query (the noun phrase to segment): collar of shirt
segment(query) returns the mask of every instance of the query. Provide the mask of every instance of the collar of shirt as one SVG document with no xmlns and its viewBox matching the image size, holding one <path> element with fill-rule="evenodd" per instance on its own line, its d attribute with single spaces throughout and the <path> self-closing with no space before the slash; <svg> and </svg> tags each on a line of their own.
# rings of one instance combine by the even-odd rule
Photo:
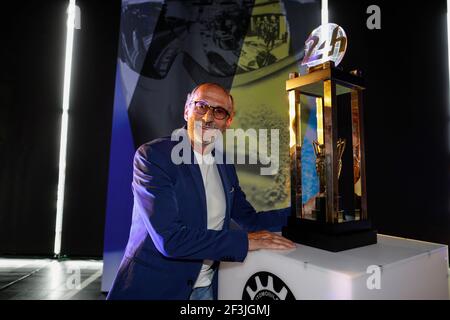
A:
<svg viewBox="0 0 450 320">
<path fill-rule="evenodd" d="M 194 154 L 197 162 L 200 166 L 211 165 L 215 163 L 215 160 L 213 155 L 212 154 L 211 150 L 202 154 L 198 152 L 194 149 Z"/>
</svg>

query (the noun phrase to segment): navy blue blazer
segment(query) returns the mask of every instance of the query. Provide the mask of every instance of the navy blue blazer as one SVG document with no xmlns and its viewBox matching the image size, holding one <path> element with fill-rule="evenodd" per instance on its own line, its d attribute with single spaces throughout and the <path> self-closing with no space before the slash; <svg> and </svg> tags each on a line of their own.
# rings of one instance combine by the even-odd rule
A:
<svg viewBox="0 0 450 320">
<path fill-rule="evenodd" d="M 201 268 L 204 259 L 218 261 L 244 261 L 248 251 L 248 242 L 247 231 L 267 230 L 278 231 L 286 224 L 289 208 L 258 213 L 246 199 L 244 192 L 240 188 L 234 165 L 230 164 L 217 164 L 226 198 L 226 214 L 222 231 L 207 230 L 206 198 L 200 170 L 198 164 L 174 164 L 171 160 L 172 149 L 178 142 L 167 137 L 155 140 L 140 146 L 135 155 L 132 188 L 134 196 L 134 204 L 130 234 L 124 256 L 107 299 L 176 299 L 181 300 L 188 299 Z M 217 300 L 218 271 L 213 280 L 214 296 Z M 241 226 L 242 230 L 229 228 L 231 219 Z M 191 149 L 191 160 L 194 155 Z"/>
</svg>

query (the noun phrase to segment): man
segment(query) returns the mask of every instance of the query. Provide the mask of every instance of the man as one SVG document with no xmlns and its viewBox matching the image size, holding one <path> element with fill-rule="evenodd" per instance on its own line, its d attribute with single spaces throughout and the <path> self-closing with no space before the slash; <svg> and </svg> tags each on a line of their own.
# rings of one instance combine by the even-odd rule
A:
<svg viewBox="0 0 450 320">
<path fill-rule="evenodd" d="M 288 209 L 256 213 L 241 190 L 234 166 L 211 161 L 221 156 L 211 148 L 215 136 L 210 130 L 224 131 L 231 125 L 234 113 L 233 97 L 218 84 L 206 83 L 195 88 L 187 98 L 184 115 L 187 125 L 186 137 L 189 142 L 190 159 L 197 158 L 198 162 L 174 164 L 172 151 L 179 142 L 166 138 L 158 139 L 141 146 L 135 154 L 133 183 L 134 205 L 130 237 L 117 275 L 107 299 L 217 299 L 218 261 L 243 261 L 249 251 L 261 249 L 288 249 L 296 247 L 291 241 L 275 233 L 260 230 L 280 230 L 287 220 Z M 230 229 L 231 218 L 247 231 Z"/>
</svg>

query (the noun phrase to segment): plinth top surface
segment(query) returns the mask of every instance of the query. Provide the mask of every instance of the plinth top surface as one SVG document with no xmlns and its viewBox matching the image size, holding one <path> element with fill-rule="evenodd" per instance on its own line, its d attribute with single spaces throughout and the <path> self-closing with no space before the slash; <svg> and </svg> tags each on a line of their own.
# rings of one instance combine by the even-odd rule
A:
<svg viewBox="0 0 450 320">
<path fill-rule="evenodd" d="M 297 248 L 289 251 L 279 250 L 262 250 L 254 252 L 257 254 L 265 254 L 276 255 L 281 262 L 284 259 L 295 260 L 295 262 L 303 265 L 306 263 L 310 267 L 322 269 L 327 272 L 334 272 L 343 273 L 352 277 L 366 274 L 368 266 L 377 265 L 386 268 L 412 259 L 416 259 L 437 252 L 441 252 L 447 256 L 447 246 L 445 245 L 415 240 L 382 235 L 378 234 L 378 244 L 337 252 L 331 252 L 311 247 L 305 245 L 297 244 Z"/>
</svg>

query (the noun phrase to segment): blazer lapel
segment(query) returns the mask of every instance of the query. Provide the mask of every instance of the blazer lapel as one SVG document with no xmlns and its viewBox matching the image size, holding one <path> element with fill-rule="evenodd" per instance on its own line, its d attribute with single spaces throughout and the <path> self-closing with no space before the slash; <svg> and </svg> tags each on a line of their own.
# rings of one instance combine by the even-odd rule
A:
<svg viewBox="0 0 450 320">
<path fill-rule="evenodd" d="M 187 168 L 188 167 L 194 182 L 195 187 L 197 190 L 200 197 L 203 210 L 202 211 L 202 219 L 205 226 L 207 226 L 207 211 L 206 198 L 205 189 L 200 169 L 198 164 L 193 161 L 195 157 L 191 148 L 191 164 L 186 164 Z"/>
<path fill-rule="evenodd" d="M 218 171 L 221 178 L 222 183 L 225 196 L 226 200 L 226 212 L 224 224 L 224 228 L 228 228 L 229 224 L 231 209 L 231 193 L 230 195 L 231 188 L 231 184 L 230 184 L 226 170 L 226 165 L 224 165 L 222 160 L 222 164 L 217 164 Z"/>
<path fill-rule="evenodd" d="M 190 158 L 188 163 L 183 163 L 183 166 L 187 167 L 190 174 L 195 187 L 197 191 L 201 201 L 202 222 L 203 222 L 205 228 L 207 228 L 207 209 L 205 189 L 200 169 L 198 164 L 194 161 L 195 157 L 193 150 L 190 144 L 186 129 L 186 125 L 178 130 L 181 130 L 179 134 L 183 137 L 183 141 L 187 142 L 186 148 L 181 149 L 181 156 L 183 157 L 183 152 L 189 150 Z"/>
</svg>

